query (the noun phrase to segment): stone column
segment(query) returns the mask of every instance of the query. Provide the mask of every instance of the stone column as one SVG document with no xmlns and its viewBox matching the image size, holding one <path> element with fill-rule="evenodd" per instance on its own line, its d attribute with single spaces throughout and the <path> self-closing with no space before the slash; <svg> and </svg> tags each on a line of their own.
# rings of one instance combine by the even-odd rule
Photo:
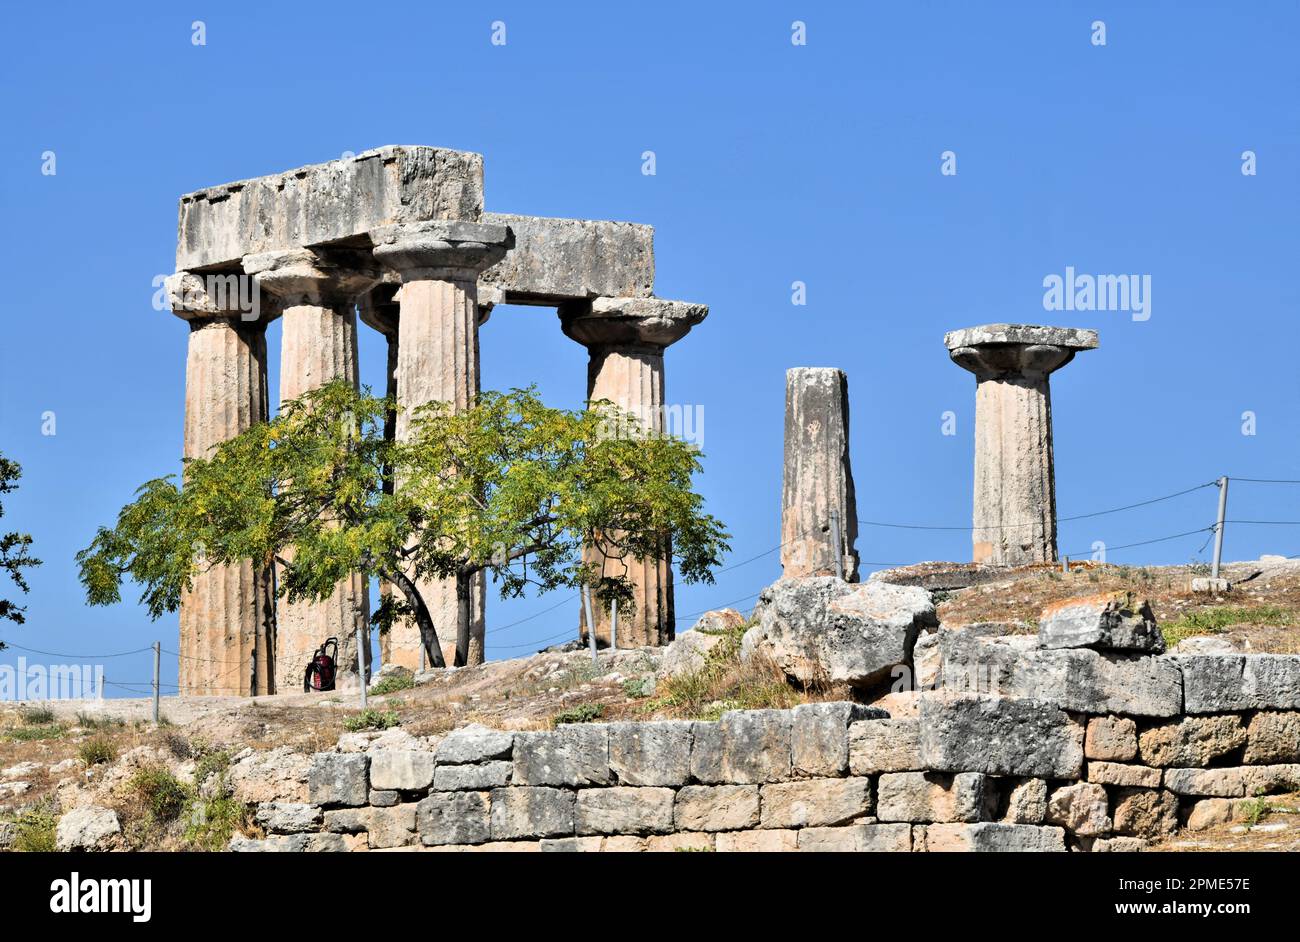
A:
<svg viewBox="0 0 1300 942">
<path fill-rule="evenodd" d="M 560 313 L 564 333 L 589 348 L 588 401 L 608 400 L 639 420 L 648 434 L 664 433 L 664 350 L 707 316 L 708 306 L 653 298 L 596 298 L 591 302 L 562 306 Z M 636 608 L 634 613 L 619 615 L 618 647 L 660 646 L 670 643 L 676 635 L 670 547 L 659 560 L 607 557 L 591 545 L 584 550 L 584 559 L 611 574 L 626 574 L 632 586 Z M 608 646 L 610 639 L 609 612 L 596 610 L 596 640 Z M 582 637 L 587 637 L 586 612 L 579 606 Z"/>
<path fill-rule="evenodd" d="M 849 454 L 849 401 L 846 375 L 837 368 L 796 368 L 787 370 L 782 503 L 781 560 L 784 577 L 822 576 L 837 574 L 836 554 L 840 556 L 845 581 L 854 582 L 858 579 L 856 499 Z M 839 545 L 834 544 L 837 524 Z"/>
<path fill-rule="evenodd" d="M 371 233 L 375 258 L 400 276 L 396 381 L 399 410 L 394 434 L 399 441 L 407 436 L 412 413 L 419 406 L 435 401 L 449 402 L 457 411 L 471 407 L 479 390 L 479 368 L 477 275 L 502 259 L 512 242 L 508 226 L 452 221 L 434 222 L 384 227 Z M 447 664 L 474 664 L 483 662 L 485 582 L 481 574 L 472 582 L 470 639 L 465 650 L 456 645 L 457 601 L 453 579 L 431 580 L 420 585 L 422 595 L 431 612 Z M 393 626 L 387 643 L 392 662 L 415 670 L 419 663 L 420 634 L 414 624 Z"/>
<path fill-rule="evenodd" d="M 282 311 L 280 398 L 281 405 L 338 378 L 358 388 L 356 298 L 377 280 L 376 273 L 341 264 L 306 249 L 289 252 L 252 255 L 244 258 L 244 270 L 278 301 Z M 280 600 L 277 607 L 275 691 L 281 693 L 300 692 L 304 671 L 313 653 L 328 637 L 338 638 L 338 688 L 354 688 L 357 682 L 357 627 L 370 637 L 368 581 L 359 573 L 341 581 L 330 598 L 317 602 Z M 370 675 L 370 652 L 368 644 L 364 651 L 365 677 Z M 291 550 L 284 555 L 291 563 L 293 554 Z"/>
<path fill-rule="evenodd" d="M 189 322 L 183 452 L 186 459 L 208 457 L 217 446 L 267 418 L 265 318 L 255 312 L 232 310 L 230 302 L 244 292 L 209 294 L 207 280 L 184 271 L 167 279 L 173 313 Z M 189 590 L 180 598 L 179 687 L 182 695 L 256 695 L 271 692 L 273 667 L 273 603 L 270 568 L 253 562 L 216 566 L 203 562 L 203 547 L 194 547 L 200 566 Z"/>
<path fill-rule="evenodd" d="M 977 376 L 974 467 L 973 558 L 976 563 L 1011 566 L 1057 561 L 1053 444 L 1049 375 L 1071 361 L 1077 352 L 1098 347 L 1096 330 L 1024 325 L 995 324 L 953 331 L 944 336 L 952 360 Z"/>
</svg>

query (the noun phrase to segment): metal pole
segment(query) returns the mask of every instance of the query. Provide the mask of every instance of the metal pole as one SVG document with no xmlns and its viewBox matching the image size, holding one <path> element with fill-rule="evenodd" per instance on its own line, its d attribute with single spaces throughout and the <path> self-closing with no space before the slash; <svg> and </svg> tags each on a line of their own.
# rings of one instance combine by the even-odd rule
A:
<svg viewBox="0 0 1300 942">
<path fill-rule="evenodd" d="M 1064 555 L 1062 562 L 1062 572 L 1067 574 L 1070 572 L 1069 563 L 1069 557 Z"/>
<path fill-rule="evenodd" d="M 367 708 L 367 683 L 365 673 L 365 639 L 362 625 L 358 622 L 356 626 L 358 669 L 358 675 L 360 691 L 360 703 L 363 710 Z"/>
<path fill-rule="evenodd" d="M 832 510 L 830 513 L 831 535 L 832 538 L 836 573 L 837 578 L 844 579 L 843 566 L 842 546 L 840 534 L 840 524 L 838 511 Z"/>
<path fill-rule="evenodd" d="M 611 604 L 611 651 L 616 653 L 617 647 L 617 632 L 618 610 L 618 603 L 616 597 Z"/>
<path fill-rule="evenodd" d="M 153 645 L 153 688 L 152 721 L 155 726 L 159 724 L 160 718 L 160 642 L 156 641 Z"/>
<path fill-rule="evenodd" d="M 1214 553 L 1211 576 L 1214 580 L 1219 578 L 1220 570 L 1228 489 L 1228 476 L 1222 476 L 1217 482 L 1220 489 L 1217 520 L 1215 530 Z"/>
<path fill-rule="evenodd" d="M 589 637 L 590 649 L 594 666 L 598 666 L 598 660 L 597 645 L 595 633 L 595 623 L 593 615 L 593 607 L 590 592 L 590 588 L 584 585 L 582 588 L 582 595 L 587 618 L 587 624 Z"/>
</svg>

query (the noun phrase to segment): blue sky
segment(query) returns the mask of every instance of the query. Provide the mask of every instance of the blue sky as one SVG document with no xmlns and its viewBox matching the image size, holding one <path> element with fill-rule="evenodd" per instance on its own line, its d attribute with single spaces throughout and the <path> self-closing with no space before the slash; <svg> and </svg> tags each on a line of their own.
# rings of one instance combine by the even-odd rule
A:
<svg viewBox="0 0 1300 942">
<path fill-rule="evenodd" d="M 148 477 L 179 469 L 186 327 L 151 305 L 153 277 L 173 270 L 177 196 L 206 185 L 283 170 L 390 143 L 439 145 L 485 155 L 487 210 L 645 222 L 656 226 L 657 294 L 711 305 L 710 318 L 667 354 L 667 401 L 703 407 L 708 506 L 734 533 L 734 564 L 776 547 L 779 527 L 784 371 L 793 365 L 840 366 L 851 377 L 853 462 L 862 519 L 959 527 L 970 521 L 974 379 L 948 361 L 941 336 L 952 328 L 1005 320 L 1097 328 L 1102 344 L 1053 377 L 1059 513 L 1082 514 L 1170 493 L 1217 477 L 1300 478 L 1300 375 L 1294 351 L 1300 248 L 1300 10 L 1295 2 L 1229 3 L 750 3 L 729 11 L 704 4 L 205 3 L 117 5 L 20 4 L 5 14 L 0 178 L 8 293 L 0 344 L 0 451 L 24 464 L 23 488 L 6 499 L 4 525 L 32 532 L 45 565 L 32 574 L 28 625 L 3 631 L 13 643 L 56 652 L 111 652 L 176 641 L 176 616 L 152 624 L 136 605 L 84 607 L 71 558 Z M 552 405 L 578 406 L 585 391 L 585 354 L 546 308 L 498 308 L 481 336 L 485 388 L 535 384 Z M 1216 495 L 1209 489 L 1131 512 L 1061 524 L 1063 552 L 1147 540 L 1211 524 Z M 1150 275 L 1152 314 L 1044 311 L 1042 278 L 1070 266 L 1080 273 Z M 512 655 L 574 628 L 576 610 L 553 595 L 489 605 L 488 655 Z M 970 558 L 968 533 L 863 527 L 857 548 L 867 562 Z M 682 616 L 734 600 L 743 611 L 780 570 L 775 553 L 721 574 L 716 586 L 678 586 Z M 1300 520 L 1300 486 L 1239 484 L 1232 488 L 1229 518 Z M 1229 526 L 1225 558 L 1300 553 L 1300 526 Z M 1111 554 L 1111 562 L 1186 563 L 1204 540 L 1195 536 Z M 362 339 L 363 380 L 382 389 L 383 344 L 369 331 Z M 109 680 L 148 679 L 144 656 L 106 662 Z M 272 328 L 271 387 L 278 388 L 278 328 Z M 807 305 L 791 305 L 791 282 L 807 283 Z M 791 44 L 792 21 L 806 22 L 807 45 Z M 489 42 L 494 20 L 506 22 L 506 46 Z M 191 44 L 193 20 L 206 23 L 206 46 Z M 1093 20 L 1106 22 L 1106 46 L 1092 45 Z M 1256 152 L 1257 175 L 1241 174 L 1244 150 Z M 956 176 L 940 173 L 943 151 L 956 153 Z M 641 174 L 643 151 L 656 151 L 656 175 Z M 943 412 L 956 413 L 957 435 L 941 435 Z M 43 152 L 54 151 L 57 174 L 42 175 Z M 1242 435 L 1244 412 L 1255 413 L 1255 435 Z M 45 413 L 55 413 L 56 435 L 41 434 Z"/>
</svg>

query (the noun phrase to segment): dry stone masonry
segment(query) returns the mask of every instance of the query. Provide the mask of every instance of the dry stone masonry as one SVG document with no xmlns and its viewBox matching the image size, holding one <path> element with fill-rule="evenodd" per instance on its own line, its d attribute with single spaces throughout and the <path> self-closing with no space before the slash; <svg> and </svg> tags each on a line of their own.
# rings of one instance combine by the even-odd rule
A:
<svg viewBox="0 0 1300 942">
<path fill-rule="evenodd" d="M 1098 347 L 1097 333 L 1091 330 L 1025 325 L 994 324 L 957 330 L 945 335 L 945 344 L 953 361 L 976 375 L 975 461 L 973 561 L 1012 566 L 1057 560 L 1055 491 L 1049 375 L 1071 361 L 1077 352 Z"/>
<path fill-rule="evenodd" d="M 557 308 L 563 330 L 591 351 L 587 390 L 592 399 L 607 399 L 661 429 L 664 388 L 664 350 L 707 316 L 707 306 L 654 298 L 653 228 L 630 223 L 532 217 L 484 212 L 483 157 L 440 148 L 388 146 L 340 160 L 200 190 L 180 198 L 176 273 L 167 280 L 174 314 L 190 322 L 184 455 L 195 458 L 268 416 L 265 327 L 282 317 L 281 401 L 341 377 L 357 383 L 357 316 L 388 338 L 389 391 L 406 411 L 435 400 L 467 408 L 479 390 L 479 329 L 499 302 Z M 340 638 L 343 677 L 357 675 L 356 627 L 367 623 L 370 603 L 361 579 L 345 579 L 326 602 L 274 606 L 272 572 L 246 564 L 202 571 L 183 601 L 181 615 L 181 693 L 254 695 L 292 688 L 313 648 L 329 635 Z M 620 624 L 620 646 L 660 645 L 672 640 L 674 617 L 671 569 L 664 559 L 628 565 L 638 605 Z M 443 639 L 446 663 L 475 662 L 483 657 L 485 590 L 481 579 L 472 590 L 473 623 L 467 650 L 456 652 L 452 633 Z M 414 625 L 398 625 L 385 640 L 384 661 L 413 669 L 420 664 L 422 644 Z M 434 618 L 445 624 L 455 605 L 454 588 L 433 583 L 425 588 Z M 394 436 L 405 435 L 405 418 L 399 418 Z M 597 636 L 608 640 L 608 626 L 597 625 Z"/>
</svg>

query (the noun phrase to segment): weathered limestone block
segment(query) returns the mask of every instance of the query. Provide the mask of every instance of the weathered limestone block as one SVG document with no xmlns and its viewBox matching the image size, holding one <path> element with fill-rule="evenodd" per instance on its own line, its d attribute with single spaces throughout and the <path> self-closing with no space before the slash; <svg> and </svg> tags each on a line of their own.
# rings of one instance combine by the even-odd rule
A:
<svg viewBox="0 0 1300 942">
<path fill-rule="evenodd" d="M 792 765 L 795 776 L 815 777 L 844 775 L 848 769 L 849 755 L 849 724 L 859 721 L 888 719 L 888 713 L 881 709 L 848 702 L 826 702 L 797 705 L 792 712 Z"/>
<path fill-rule="evenodd" d="M 909 718 L 856 721 L 849 728 L 849 771 L 855 775 L 918 770 L 923 768 L 920 756 L 920 729 L 918 720 Z"/>
<path fill-rule="evenodd" d="M 325 810 L 323 814 L 323 830 L 330 833 L 351 834 L 359 834 L 368 831 L 370 824 L 370 817 L 373 809 L 369 807 L 348 807 Z"/>
<path fill-rule="evenodd" d="M 1108 796 L 1105 788 L 1097 784 L 1081 782 L 1058 788 L 1053 791 L 1049 800 L 1046 820 L 1050 823 L 1062 826 L 1076 835 L 1093 837 L 1109 834 L 1112 829 L 1112 822 L 1108 808 Z"/>
<path fill-rule="evenodd" d="M 489 794 L 484 792 L 434 792 L 417 804 L 416 825 L 422 843 L 427 846 L 457 844 L 480 844 L 492 838 L 489 815 Z M 510 789 L 506 791 L 526 791 L 523 789 Z"/>
<path fill-rule="evenodd" d="M 675 793 L 672 789 L 660 787 L 609 787 L 578 790 L 574 812 L 574 823 L 577 834 L 636 834 L 665 833 L 672 830 Z"/>
<path fill-rule="evenodd" d="M 791 735 L 792 723 L 790 711 L 775 710 L 729 711 L 718 722 L 696 722 L 692 731 L 691 776 L 695 781 L 705 784 L 753 784 L 790 779 L 791 773 Z"/>
<path fill-rule="evenodd" d="M 317 753 L 313 757 L 308 779 L 309 799 L 313 804 L 325 806 L 361 806 L 366 804 L 369 789 L 368 774 L 370 759 L 366 754 Z"/>
<path fill-rule="evenodd" d="M 512 787 L 494 790 L 491 794 L 491 833 L 493 841 L 542 838 L 570 835 L 574 834 L 575 794 L 571 790 L 545 787 Z"/>
<path fill-rule="evenodd" d="M 1003 819 L 1004 823 L 1015 824 L 1042 824 L 1047 814 L 1048 790 L 1046 781 L 1038 778 L 1029 778 L 1020 782 L 1013 787 L 1008 797 L 1007 809 Z"/>
<path fill-rule="evenodd" d="M 911 827 L 906 824 L 860 824 L 836 827 L 810 827 L 799 830 L 797 841 L 798 850 L 804 852 L 911 852 Z"/>
<path fill-rule="evenodd" d="M 609 766 L 621 784 L 635 786 L 682 786 L 690 779 L 691 730 L 694 724 L 688 721 L 662 721 L 658 722 L 632 722 L 611 724 L 609 728 Z"/>
<path fill-rule="evenodd" d="M 515 733 L 495 730 L 476 724 L 471 724 L 453 731 L 440 743 L 436 751 L 436 760 L 439 765 L 470 764 L 490 761 L 511 759 Z"/>
<path fill-rule="evenodd" d="M 781 558 L 783 578 L 837 575 L 837 555 L 846 581 L 856 582 L 858 565 L 855 546 L 858 526 L 855 493 L 849 454 L 849 402 L 847 377 L 842 370 L 830 368 L 793 368 L 786 372 L 785 438 L 782 501 L 782 539 Z M 838 516 L 839 544 L 835 546 L 831 515 Z"/>
<path fill-rule="evenodd" d="M 1214 760 L 1241 748 L 1247 741 L 1247 733 L 1241 717 L 1233 715 L 1221 716 L 1191 716 L 1157 725 L 1143 732 L 1139 738 L 1139 755 L 1146 765 L 1158 767 L 1185 766 L 1189 767 L 1210 765 Z"/>
<path fill-rule="evenodd" d="M 1067 599 L 1054 603 L 1043 610 L 1039 626 L 1038 643 L 1043 648 L 1089 648 L 1159 654 L 1165 651 L 1165 642 L 1148 602 L 1137 603 L 1125 593 L 1104 593 L 1087 597 Z"/>
<path fill-rule="evenodd" d="M 238 265 L 243 255 L 318 245 L 362 235 L 380 225 L 430 219 L 479 219 L 483 202 L 482 155 L 429 147 L 386 146 L 351 157 L 267 176 L 211 187 L 180 197 L 177 269 Z"/>
<path fill-rule="evenodd" d="M 1039 699 L 1076 713 L 1164 717 L 1176 716 L 1182 713 L 1183 675 L 1173 658 L 1100 653 L 1089 649 L 1020 650 L 1007 639 L 984 639 L 966 631 L 941 631 L 940 643 L 944 656 L 940 683 L 943 688 Z"/>
<path fill-rule="evenodd" d="M 310 800 L 308 782 L 312 761 L 311 757 L 295 751 L 292 747 L 285 746 L 266 751 L 251 751 L 242 758 L 236 757 L 226 772 L 225 779 L 232 797 L 246 804 L 274 801 L 287 802 L 305 802 Z M 195 782 L 200 787 L 205 782 Z"/>
<path fill-rule="evenodd" d="M 1238 767 L 1211 769 L 1185 768 L 1169 768 L 1164 771 L 1164 786 L 1170 791 L 1181 795 L 1223 797 L 1240 797 L 1246 794 L 1246 770 Z"/>
<path fill-rule="evenodd" d="M 1162 781 L 1162 773 L 1160 769 L 1136 765 L 1123 764 L 1097 760 L 1087 761 L 1086 776 L 1087 781 L 1103 785 L 1111 785 L 1129 787 L 1159 788 Z"/>
<path fill-rule="evenodd" d="M 920 750 L 923 767 L 938 771 L 979 771 L 987 774 L 1027 776 L 1061 779 L 1078 778 L 1083 768 L 1083 726 L 1046 702 L 965 694 L 922 697 L 920 708 Z"/>
<path fill-rule="evenodd" d="M 308 834 L 271 835 L 261 840 L 250 839 L 238 834 L 231 838 L 229 848 L 230 852 L 262 852 L 299 853 L 346 852 L 352 849 L 349 839 L 342 834 L 318 833 Z"/>
<path fill-rule="evenodd" d="M 771 658 L 791 678 L 802 685 L 826 681 L 866 688 L 888 679 L 894 667 L 907 664 L 919 631 L 937 624 L 933 604 L 926 589 L 875 582 L 850 584 L 833 577 L 784 578 L 762 590 L 755 612 L 757 621 L 752 649 Z"/>
<path fill-rule="evenodd" d="M 1246 767 L 1242 771 L 1246 796 L 1252 796 L 1281 792 L 1300 791 L 1300 764 L 1271 765 Z"/>
<path fill-rule="evenodd" d="M 881 822 L 972 822 L 988 820 L 992 817 L 996 797 L 993 788 L 984 775 L 977 773 L 959 773 L 955 775 L 929 772 L 884 773 L 879 777 L 876 817 Z"/>
<path fill-rule="evenodd" d="M 419 804 L 413 803 L 404 803 L 390 807 L 369 809 L 368 828 L 368 848 L 373 849 L 386 849 L 413 845 L 419 840 L 418 827 Z"/>
<path fill-rule="evenodd" d="M 305 803 L 281 802 L 265 802 L 258 805 L 255 815 L 256 823 L 270 832 L 285 834 L 313 831 L 317 830 L 323 821 L 322 811 L 319 806 Z"/>
<path fill-rule="evenodd" d="M 121 826 L 116 813 L 110 809 L 94 806 L 75 807 L 59 818 L 56 828 L 55 849 L 60 852 L 75 851 L 99 851 L 108 849 L 121 832 Z"/>
<path fill-rule="evenodd" d="M 1257 709 L 1270 710 L 1300 710 L 1300 655 L 1253 654 L 1249 655 L 1182 655 L 1172 658 L 1182 671 L 1185 691 L 1185 711 L 1190 714 L 1229 712 Z"/>
<path fill-rule="evenodd" d="M 1085 757 L 1091 759 L 1122 762 L 1136 758 L 1138 747 L 1135 721 L 1130 718 L 1114 716 L 1102 716 L 1089 718 L 1085 741 Z"/>
<path fill-rule="evenodd" d="M 1135 853 L 1145 851 L 1149 843 L 1143 839 L 1131 837 L 1111 837 L 1102 839 L 1093 839 L 1088 850 L 1094 853 L 1108 852 L 1117 853 Z"/>
<path fill-rule="evenodd" d="M 475 845 L 469 844 L 447 845 L 424 847 L 423 850 L 429 852 L 454 853 L 464 852 L 477 853 L 501 853 L 538 852 L 542 850 L 540 841 L 520 840 L 522 841 L 492 841 Z"/>
<path fill-rule="evenodd" d="M 605 724 L 569 724 L 550 732 L 522 732 L 515 735 L 513 784 L 518 785 L 551 786 L 605 785 L 611 781 L 609 754 L 609 726 Z"/>
<path fill-rule="evenodd" d="M 1059 827 L 982 822 L 978 823 L 936 823 L 913 829 L 913 850 L 929 852 L 1065 852 L 1065 832 Z"/>
<path fill-rule="evenodd" d="M 1251 718 L 1247 731 L 1247 744 L 1243 761 L 1249 765 L 1300 762 L 1300 713 L 1264 711 L 1257 714 Z"/>
<path fill-rule="evenodd" d="M 437 765 L 434 772 L 433 788 L 438 791 L 482 791 L 509 785 L 514 764 L 509 761 L 499 760 L 473 765 Z"/>
<path fill-rule="evenodd" d="M 482 222 L 508 226 L 515 234 L 515 247 L 505 258 L 482 274 L 478 283 L 503 291 L 507 303 L 552 305 L 566 300 L 602 297 L 635 298 L 652 296 L 654 282 L 653 227 L 633 223 L 538 217 L 485 212 Z"/>
<path fill-rule="evenodd" d="M 721 641 L 725 631 L 740 626 L 745 620 L 743 616 L 732 608 L 704 613 L 690 630 L 680 634 L 664 649 L 657 672 L 660 677 L 674 677 L 698 671 L 705 667 L 707 653 Z"/>
<path fill-rule="evenodd" d="M 399 803 L 401 799 L 400 793 L 392 790 L 372 790 L 369 792 L 368 801 L 369 805 L 376 807 L 390 807 Z"/>
<path fill-rule="evenodd" d="M 1199 831 L 1230 823 L 1238 818 L 1238 808 L 1243 800 L 1222 798 L 1207 798 L 1194 802 L 1186 822 L 1186 829 L 1193 831 Z"/>
<path fill-rule="evenodd" d="M 871 780 L 864 777 L 817 779 L 763 785 L 761 791 L 761 828 L 784 828 L 814 826 L 830 826 L 848 823 L 870 814 L 872 805 Z"/>
<path fill-rule="evenodd" d="M 1117 833 L 1143 837 L 1156 838 L 1174 833 L 1178 826 L 1178 798 L 1172 791 L 1138 788 L 1118 788 L 1114 796 L 1114 829 Z"/>
<path fill-rule="evenodd" d="M 767 830 L 735 831 L 718 833 L 715 838 L 715 848 L 717 852 L 788 852 L 797 850 L 798 830 L 769 829 Z"/>
<path fill-rule="evenodd" d="M 435 758 L 432 753 L 413 750 L 385 750 L 370 753 L 370 787 L 381 790 L 414 791 L 428 788 L 434 782 Z"/>
<path fill-rule="evenodd" d="M 953 331 L 945 335 L 945 344 L 954 363 L 976 374 L 974 545 L 973 561 L 1012 566 L 1056 560 L 1056 515 L 1049 375 L 1071 361 L 1077 352 L 1098 347 L 1096 331 L 1068 328 L 996 324 Z"/>
<path fill-rule="evenodd" d="M 710 851 L 714 850 L 714 835 L 710 833 L 684 832 L 678 832 L 665 835 L 651 835 L 645 838 L 645 852 Z"/>
<path fill-rule="evenodd" d="M 721 785 L 716 786 L 687 786 L 677 791 L 674 809 L 674 827 L 680 831 L 711 831 L 738 830 L 757 827 L 760 819 L 759 785 Z"/>
</svg>

